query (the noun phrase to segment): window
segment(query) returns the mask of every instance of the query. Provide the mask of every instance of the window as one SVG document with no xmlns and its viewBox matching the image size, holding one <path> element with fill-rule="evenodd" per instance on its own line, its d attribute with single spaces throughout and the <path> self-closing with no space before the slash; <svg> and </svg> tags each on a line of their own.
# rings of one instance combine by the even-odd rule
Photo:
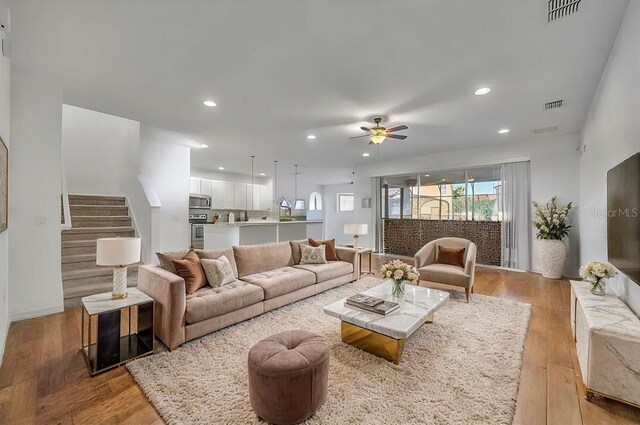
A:
<svg viewBox="0 0 640 425">
<path fill-rule="evenodd" d="M 309 210 L 314 211 L 321 211 L 322 209 L 322 197 L 320 193 L 316 192 L 312 192 L 310 196 L 309 205 Z"/>
<path fill-rule="evenodd" d="M 501 188 L 502 184 L 500 165 L 466 169 L 431 172 L 418 175 L 396 176 L 389 176 L 381 179 L 380 201 L 381 217 L 389 219 L 396 218 L 434 220 L 459 220 L 500 221 L 502 216 Z"/>
<path fill-rule="evenodd" d="M 337 196 L 337 206 L 338 212 L 347 212 L 354 211 L 355 198 L 353 193 L 339 193 Z"/>
</svg>

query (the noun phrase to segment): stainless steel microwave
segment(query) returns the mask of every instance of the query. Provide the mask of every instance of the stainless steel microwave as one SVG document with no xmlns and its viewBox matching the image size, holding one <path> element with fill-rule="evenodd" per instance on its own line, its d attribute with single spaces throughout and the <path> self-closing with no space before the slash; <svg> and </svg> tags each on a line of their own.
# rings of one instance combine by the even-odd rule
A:
<svg viewBox="0 0 640 425">
<path fill-rule="evenodd" d="M 211 197 L 207 195 L 194 194 L 190 194 L 189 199 L 189 208 L 210 208 L 211 206 Z"/>
</svg>

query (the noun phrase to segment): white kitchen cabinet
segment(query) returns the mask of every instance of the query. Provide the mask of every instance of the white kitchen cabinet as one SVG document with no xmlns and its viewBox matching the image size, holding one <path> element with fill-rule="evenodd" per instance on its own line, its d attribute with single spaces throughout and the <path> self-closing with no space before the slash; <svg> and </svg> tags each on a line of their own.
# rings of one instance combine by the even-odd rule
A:
<svg viewBox="0 0 640 425">
<path fill-rule="evenodd" d="M 212 196 L 212 181 L 207 179 L 200 179 L 200 193 L 204 195 Z"/>
<path fill-rule="evenodd" d="M 223 182 L 217 181 L 211 181 L 211 184 L 212 208 L 224 208 L 224 186 Z"/>
<path fill-rule="evenodd" d="M 248 190 L 252 195 L 248 201 L 248 208 L 252 210 L 261 210 L 261 191 L 260 189 L 261 185 L 248 185 Z"/>
<path fill-rule="evenodd" d="M 271 210 L 273 203 L 273 196 L 272 191 L 270 186 L 266 185 L 260 185 L 260 193 L 261 191 L 260 200 L 260 205 L 259 209 L 264 210 Z"/>
<path fill-rule="evenodd" d="M 243 210 L 247 210 L 247 185 L 243 183 L 233 183 L 234 189 L 234 208 L 236 209 Z"/>
<path fill-rule="evenodd" d="M 202 193 L 201 189 L 201 185 L 202 179 L 198 178 L 190 177 L 190 181 L 189 192 L 191 194 L 200 194 Z"/>
<path fill-rule="evenodd" d="M 223 197 L 222 208 L 229 209 L 234 208 L 235 202 L 235 190 L 234 183 L 230 182 L 223 182 Z"/>
</svg>

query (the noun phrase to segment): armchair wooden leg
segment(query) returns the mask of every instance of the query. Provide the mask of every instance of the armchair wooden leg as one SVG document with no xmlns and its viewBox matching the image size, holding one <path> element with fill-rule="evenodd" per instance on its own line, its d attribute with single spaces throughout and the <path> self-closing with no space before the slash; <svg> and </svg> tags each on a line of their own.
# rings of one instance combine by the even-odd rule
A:
<svg viewBox="0 0 640 425">
<path fill-rule="evenodd" d="M 471 289 L 471 293 L 474 293 L 474 288 L 472 285 Z"/>
<path fill-rule="evenodd" d="M 466 300 L 467 303 L 469 303 L 470 299 L 470 290 L 469 288 L 465 288 Z"/>
</svg>

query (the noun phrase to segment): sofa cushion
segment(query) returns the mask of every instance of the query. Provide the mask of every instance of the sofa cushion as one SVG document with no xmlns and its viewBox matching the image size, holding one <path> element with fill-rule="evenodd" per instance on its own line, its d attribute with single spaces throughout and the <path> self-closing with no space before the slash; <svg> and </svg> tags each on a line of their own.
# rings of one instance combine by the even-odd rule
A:
<svg viewBox="0 0 640 425">
<path fill-rule="evenodd" d="M 242 280 L 261 287 L 264 291 L 264 299 L 268 299 L 283 295 L 316 283 L 316 275 L 308 271 L 291 267 L 282 267 L 282 268 L 244 276 Z"/>
<path fill-rule="evenodd" d="M 308 245 L 303 244 L 301 247 L 301 255 L 300 264 L 327 264 L 326 251 L 324 245 L 322 245 L 315 247 Z"/>
<path fill-rule="evenodd" d="M 289 242 L 280 242 L 276 243 L 269 243 L 254 245 L 233 246 L 235 260 L 237 265 L 239 278 L 253 274 L 260 273 L 285 267 L 293 264 L 292 250 Z"/>
<path fill-rule="evenodd" d="M 293 267 L 296 268 L 312 272 L 316 275 L 317 283 L 326 281 L 353 273 L 353 264 L 341 261 L 334 261 L 324 264 L 313 264 L 297 265 Z"/>
<path fill-rule="evenodd" d="M 300 240 L 290 241 L 290 243 L 292 250 L 292 255 L 294 263 L 294 264 L 298 264 L 300 263 L 301 255 L 301 245 L 304 244 L 308 244 L 308 239 L 304 239 Z"/>
<path fill-rule="evenodd" d="M 229 261 L 232 267 L 234 274 L 235 278 L 238 278 L 238 273 L 237 266 L 235 261 L 234 252 L 232 248 L 227 249 L 207 250 L 200 249 L 196 249 L 195 251 L 201 259 L 217 259 L 222 256 L 225 256 Z"/>
<path fill-rule="evenodd" d="M 420 279 L 440 283 L 466 287 L 469 285 L 470 280 L 470 276 L 464 273 L 464 269 L 460 267 L 451 265 L 434 263 L 420 268 L 418 270 L 420 275 Z"/>
<path fill-rule="evenodd" d="M 263 291 L 260 287 L 238 280 L 233 282 L 219 287 L 213 288 L 209 286 L 205 286 L 194 293 L 187 296 L 186 303 L 186 312 L 185 319 L 187 323 L 196 323 L 214 317 L 223 315 L 260 302 L 263 300 Z"/>
<path fill-rule="evenodd" d="M 182 259 L 172 261 L 178 275 L 184 279 L 185 283 L 186 293 L 191 294 L 207 284 L 207 280 L 199 258 L 194 251 L 189 251 L 186 256 Z"/>
<path fill-rule="evenodd" d="M 232 282 L 236 280 L 232 267 L 227 257 L 223 255 L 217 259 L 213 259 L 203 258 L 200 260 L 208 282 L 211 287 L 218 287 Z"/>
<path fill-rule="evenodd" d="M 157 257 L 161 268 L 177 275 L 177 272 L 172 260 L 179 260 L 183 258 L 187 255 L 188 251 L 184 250 L 185 251 L 169 252 L 156 252 Z"/>
<path fill-rule="evenodd" d="M 437 254 L 436 258 L 435 263 L 443 264 L 447 264 L 462 267 L 464 267 L 464 257 L 466 248 L 451 248 L 440 245 L 437 245 Z"/>
<path fill-rule="evenodd" d="M 322 241 L 317 241 L 309 237 L 309 245 L 313 247 L 318 247 L 324 244 L 326 256 L 327 261 L 339 261 L 339 259 L 336 252 L 336 248 L 335 239 L 328 240 Z"/>
</svg>

